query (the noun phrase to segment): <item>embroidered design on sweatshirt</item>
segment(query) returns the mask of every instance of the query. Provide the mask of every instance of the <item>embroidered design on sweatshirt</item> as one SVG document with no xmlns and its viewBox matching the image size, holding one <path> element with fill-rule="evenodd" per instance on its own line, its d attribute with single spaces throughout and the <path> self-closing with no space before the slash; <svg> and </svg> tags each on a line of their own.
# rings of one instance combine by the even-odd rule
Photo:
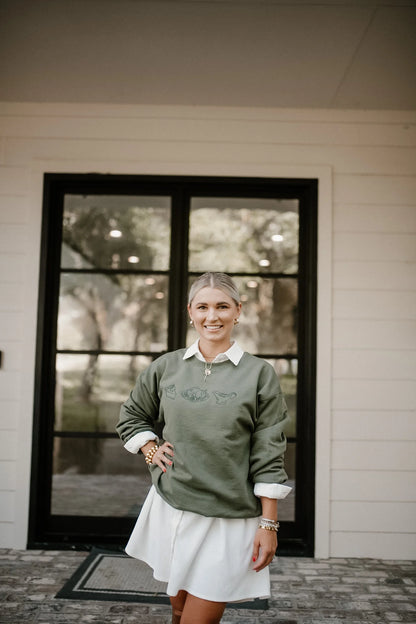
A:
<svg viewBox="0 0 416 624">
<path fill-rule="evenodd" d="M 176 396 L 176 388 L 175 384 L 171 384 L 171 385 L 165 387 L 164 389 L 166 397 L 170 399 L 175 400 Z"/>
<path fill-rule="evenodd" d="M 198 387 L 192 387 L 185 390 L 181 393 L 182 397 L 187 400 L 193 402 L 200 402 L 204 401 L 208 399 L 210 395 L 207 391 Z"/>
<path fill-rule="evenodd" d="M 226 404 L 231 401 L 237 397 L 237 393 L 236 392 L 228 393 L 223 393 L 218 391 L 214 391 L 213 393 L 215 397 L 216 401 L 217 404 L 222 405 Z"/>
</svg>

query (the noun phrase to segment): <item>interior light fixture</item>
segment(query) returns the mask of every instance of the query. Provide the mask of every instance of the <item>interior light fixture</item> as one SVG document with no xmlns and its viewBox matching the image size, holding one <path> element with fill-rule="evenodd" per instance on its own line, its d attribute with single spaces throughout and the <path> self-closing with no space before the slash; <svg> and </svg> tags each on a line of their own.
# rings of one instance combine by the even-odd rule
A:
<svg viewBox="0 0 416 624">
<path fill-rule="evenodd" d="M 247 287 L 250 288 L 257 288 L 258 286 L 258 285 L 257 281 L 253 280 L 251 280 L 247 282 Z"/>
<path fill-rule="evenodd" d="M 149 277 L 145 279 L 145 284 L 148 285 L 154 285 L 155 283 L 155 279 L 151 277 Z"/>
<path fill-rule="evenodd" d="M 110 231 L 110 237 L 114 238 L 118 238 L 122 237 L 122 233 L 121 231 L 117 229 L 114 229 Z"/>
<path fill-rule="evenodd" d="M 274 242 L 282 242 L 284 239 L 282 235 L 280 234 L 274 234 L 273 236 L 272 234 L 271 240 Z"/>
<path fill-rule="evenodd" d="M 262 259 L 259 261 L 259 265 L 262 267 L 266 267 L 270 266 L 271 263 L 270 262 L 268 259 Z"/>
<path fill-rule="evenodd" d="M 165 296 L 163 292 L 160 291 L 155 294 L 155 298 L 160 300 L 164 298 Z"/>
<path fill-rule="evenodd" d="M 134 264 L 139 262 L 140 260 L 141 259 L 137 256 L 136 256 L 133 255 L 128 257 L 128 262 Z"/>
</svg>

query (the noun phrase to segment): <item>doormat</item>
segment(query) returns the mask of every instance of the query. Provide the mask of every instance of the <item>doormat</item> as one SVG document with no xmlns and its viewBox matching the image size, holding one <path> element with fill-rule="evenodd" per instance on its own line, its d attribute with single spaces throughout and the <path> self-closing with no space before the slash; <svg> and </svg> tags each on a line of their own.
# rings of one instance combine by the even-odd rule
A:
<svg viewBox="0 0 416 624">
<path fill-rule="evenodd" d="M 54 597 L 60 599 L 85 600 L 120 601 L 129 602 L 170 604 L 169 598 L 165 592 L 167 584 L 154 579 L 151 568 L 144 563 L 123 553 L 107 551 L 99 549 L 93 549 L 62 589 Z M 231 608 L 263 610 L 268 609 L 268 599 L 256 599 L 248 601 L 228 604 Z"/>
</svg>

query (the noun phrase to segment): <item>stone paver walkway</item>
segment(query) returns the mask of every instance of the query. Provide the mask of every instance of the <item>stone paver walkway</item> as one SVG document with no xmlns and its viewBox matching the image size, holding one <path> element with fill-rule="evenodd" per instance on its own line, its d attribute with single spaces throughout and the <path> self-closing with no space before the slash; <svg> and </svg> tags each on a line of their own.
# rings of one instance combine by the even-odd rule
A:
<svg viewBox="0 0 416 624">
<path fill-rule="evenodd" d="M 272 594 L 267 611 L 226 609 L 222 624 L 391 624 L 398 622 L 416 624 L 416 563 L 411 561 L 386 561 L 363 559 L 333 559 L 287 558 L 275 558 L 271 566 Z M 98 601 L 74 601 L 53 598 L 57 592 L 70 577 L 88 554 L 84 552 L 64 551 L 17 551 L 0 549 L 0 623 L 17 624 L 170 624 L 170 610 L 167 606 Z"/>
</svg>

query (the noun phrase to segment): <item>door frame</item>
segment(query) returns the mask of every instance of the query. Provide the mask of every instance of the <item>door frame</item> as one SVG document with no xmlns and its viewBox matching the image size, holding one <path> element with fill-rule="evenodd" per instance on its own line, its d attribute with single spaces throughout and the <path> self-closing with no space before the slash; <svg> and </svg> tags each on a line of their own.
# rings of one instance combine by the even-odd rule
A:
<svg viewBox="0 0 416 624">
<path fill-rule="evenodd" d="M 309 365 L 303 372 L 308 390 L 298 401 L 298 413 L 307 413 L 304 446 L 310 466 L 307 483 L 298 484 L 299 494 L 302 498 L 303 518 L 302 540 L 290 534 L 280 540 L 279 554 L 314 555 L 315 515 L 315 471 L 316 342 L 317 278 L 317 245 L 318 215 L 317 180 L 310 178 L 258 178 L 194 176 L 162 176 L 55 174 L 46 174 L 44 188 L 44 215 L 42 229 L 41 262 L 39 288 L 38 326 L 35 383 L 34 420 L 29 535 L 29 547 L 84 546 L 95 541 L 96 518 L 81 519 L 85 529 L 82 541 L 77 541 L 77 522 L 73 516 L 74 534 L 68 539 L 62 539 L 63 526 L 58 519 L 52 527 L 40 527 L 39 518 L 48 517 L 49 499 L 45 494 L 48 478 L 52 476 L 51 453 L 45 456 L 40 449 L 51 449 L 52 433 L 48 419 L 42 418 L 42 414 L 53 413 L 53 392 L 47 390 L 55 374 L 55 357 L 56 328 L 48 332 L 49 327 L 57 327 L 54 323 L 57 314 L 59 279 L 60 237 L 63 196 L 65 192 L 84 192 L 93 193 L 94 189 L 113 188 L 118 184 L 123 184 L 123 194 L 138 192 L 137 181 L 155 184 L 162 182 L 174 184 L 179 178 L 181 183 L 205 186 L 209 180 L 217 184 L 224 180 L 229 185 L 236 184 L 236 188 L 243 183 L 268 187 L 277 184 L 289 186 L 303 185 L 309 202 L 314 202 L 313 224 L 309 224 L 307 234 L 304 229 L 299 236 L 309 236 L 308 253 L 305 257 L 302 279 L 303 285 L 300 303 L 312 311 L 309 317 L 309 327 L 301 327 L 299 337 L 305 353 L 309 353 Z M 114 543 L 118 536 L 112 532 L 113 519 L 102 519 L 102 529 L 108 529 L 106 539 L 99 542 Z M 179 265 L 183 260 L 179 249 L 171 260 Z M 127 519 L 117 519 L 124 522 L 127 534 L 132 521 Z M 181 343 L 183 338 L 178 331 L 177 342 Z M 170 316 L 178 313 L 177 308 L 170 311 Z M 179 328 L 179 319 L 174 321 Z M 168 348 L 177 348 L 176 344 Z"/>
</svg>

